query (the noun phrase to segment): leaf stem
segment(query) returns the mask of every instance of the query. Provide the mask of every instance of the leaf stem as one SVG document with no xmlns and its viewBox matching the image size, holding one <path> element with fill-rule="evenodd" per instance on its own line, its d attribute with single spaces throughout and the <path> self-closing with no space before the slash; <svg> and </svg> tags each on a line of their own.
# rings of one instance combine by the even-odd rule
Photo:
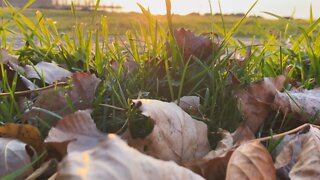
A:
<svg viewBox="0 0 320 180">
<path fill-rule="evenodd" d="M 59 86 L 68 85 L 68 83 L 64 82 L 59 82 L 54 84 L 53 84 L 45 87 L 32 90 L 22 91 L 17 92 L 13 92 L 13 95 L 18 96 L 29 94 L 36 92 L 38 92 L 53 88 Z M 0 93 L 0 97 L 4 97 L 9 96 L 12 94 L 10 93 Z"/>
<path fill-rule="evenodd" d="M 320 129 L 320 126 L 315 125 L 307 123 L 305 124 L 304 124 L 296 128 L 286 132 L 278 134 L 265 137 L 252 140 L 250 142 L 256 141 L 263 142 L 261 141 L 266 141 L 272 139 L 280 138 L 290 134 L 292 134 L 302 130 L 303 129 L 309 126 L 310 127 L 312 127 Z"/>
</svg>

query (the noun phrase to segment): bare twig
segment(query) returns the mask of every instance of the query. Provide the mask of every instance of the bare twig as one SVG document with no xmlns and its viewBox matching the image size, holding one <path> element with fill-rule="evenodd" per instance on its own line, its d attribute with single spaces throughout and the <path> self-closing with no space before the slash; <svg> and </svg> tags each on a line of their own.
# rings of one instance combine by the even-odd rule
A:
<svg viewBox="0 0 320 180">
<path fill-rule="evenodd" d="M 65 82 L 59 82 L 54 84 L 53 84 L 45 87 L 32 90 L 23 91 L 15 92 L 14 91 L 13 95 L 18 96 L 24 95 L 36 92 L 40 92 L 48 89 L 54 88 L 58 86 L 62 86 L 67 85 L 69 84 Z M 0 93 L 0 97 L 2 97 L 11 96 L 11 93 Z"/>
<path fill-rule="evenodd" d="M 266 137 L 255 139 L 250 141 L 250 142 L 255 141 L 259 141 L 259 142 L 263 141 L 267 141 L 267 140 L 280 138 L 290 134 L 292 134 L 302 130 L 303 129 L 309 126 L 312 127 L 314 127 L 320 129 L 320 126 L 315 125 L 307 123 L 305 124 L 304 124 L 296 128 L 286 132 L 278 134 L 273 135 Z"/>
</svg>

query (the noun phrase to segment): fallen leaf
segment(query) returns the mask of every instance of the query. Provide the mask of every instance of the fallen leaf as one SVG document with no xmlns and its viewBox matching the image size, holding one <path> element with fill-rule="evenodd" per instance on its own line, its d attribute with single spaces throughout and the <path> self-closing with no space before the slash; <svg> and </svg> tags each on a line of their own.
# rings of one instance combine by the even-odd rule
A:
<svg viewBox="0 0 320 180">
<path fill-rule="evenodd" d="M 213 47 L 218 46 L 212 42 L 209 37 L 200 35 L 200 36 L 195 35 L 194 33 L 189 30 L 183 29 L 185 28 L 180 28 L 179 30 L 175 29 L 173 33 L 173 35 L 177 43 L 177 45 L 179 49 L 182 53 L 183 57 L 187 60 L 193 55 L 200 59 L 204 59 L 211 55 L 213 51 Z"/>
<path fill-rule="evenodd" d="M 15 78 L 16 72 L 20 77 L 24 77 L 19 74 L 24 73 L 24 69 L 19 64 L 19 62 L 16 56 L 11 55 L 8 51 L 4 49 L 0 49 L 0 63 L 3 63 L 4 66 L 3 67 L 5 72 L 3 73 L 1 68 L 0 76 L 0 80 L 3 81 L 3 77 L 2 74 L 5 74 L 10 87 L 12 88 L 13 82 Z M 26 87 L 25 81 L 29 84 L 30 82 L 24 79 L 24 80 L 19 79 L 21 78 L 17 78 L 15 90 L 17 91 L 21 91 L 28 90 L 27 85 Z"/>
<path fill-rule="evenodd" d="M 289 174 L 289 173 L 296 162 L 296 159 L 301 150 L 301 138 L 296 138 L 296 136 L 294 135 L 288 135 L 284 137 L 284 138 L 281 142 L 275 149 L 273 153 L 276 158 L 275 166 L 277 171 L 277 177 L 281 179 L 290 179 Z"/>
<path fill-rule="evenodd" d="M 227 171 L 226 180 L 242 179 L 251 180 L 257 180 L 255 179 L 264 180 L 276 180 L 276 171 L 273 162 L 272 158 L 269 153 L 266 149 L 261 143 L 257 141 L 252 142 L 244 143 L 237 148 L 233 153 L 230 159 L 228 164 Z"/>
<path fill-rule="evenodd" d="M 320 170 L 315 167 L 319 167 L 320 163 L 320 156 L 319 158 L 320 150 L 320 130 L 309 125 L 308 128 L 303 129 L 292 138 L 284 147 L 280 154 L 276 158 L 275 167 L 279 170 L 286 170 L 285 172 L 289 173 L 289 178 L 294 179 L 318 179 L 320 176 Z"/>
<path fill-rule="evenodd" d="M 45 142 L 54 148 L 62 155 L 75 151 L 84 151 L 92 148 L 96 146 L 99 140 L 106 136 L 102 133 L 97 129 L 97 128 L 90 114 L 92 112 L 89 110 L 84 111 L 80 110 L 72 114 L 66 116 L 58 122 L 56 126 L 49 131 L 48 136 L 45 140 Z"/>
<path fill-rule="evenodd" d="M 179 163 L 190 160 L 202 158 L 206 154 L 209 152 L 209 144 L 207 136 L 207 126 L 205 123 L 195 120 L 174 103 L 161 102 L 157 100 L 140 99 L 138 100 L 133 100 L 134 105 L 138 107 L 141 111 L 141 114 L 151 119 L 154 123 L 154 127 L 151 133 L 143 139 L 138 138 L 134 139 L 129 130 L 122 136 L 127 140 L 129 145 L 148 155 L 164 160 L 172 160 Z"/>
<path fill-rule="evenodd" d="M 138 151 L 128 146 L 125 142 L 115 135 L 111 134 L 101 141 L 97 147 L 83 152 L 73 152 L 67 155 L 61 163 L 57 173 L 56 179 L 62 180 L 67 179 L 111 179 L 115 180 L 132 179 L 137 179 L 142 180 L 153 179 L 157 180 L 168 179 L 203 179 L 198 175 L 187 169 L 180 166 L 173 162 L 159 160 L 149 156 L 142 154 Z"/>
<path fill-rule="evenodd" d="M 278 91 L 275 95 L 275 99 L 272 105 L 273 109 L 277 110 L 279 109 L 285 114 L 293 114 L 293 117 L 298 120 L 302 122 L 308 122 L 311 120 L 316 120 L 317 123 L 320 123 L 320 115 L 319 117 L 320 109 L 320 88 L 315 88 L 317 89 L 298 91 L 297 90 L 285 92 L 280 92 Z"/>
<path fill-rule="evenodd" d="M 17 139 L 31 146 L 36 150 L 38 155 L 43 154 L 41 153 L 45 152 L 45 147 L 43 143 L 43 140 L 39 131 L 38 128 L 35 127 L 31 125 L 25 124 L 20 124 L 8 123 L 0 127 L 0 137 L 10 138 Z"/>
<path fill-rule="evenodd" d="M 245 120 L 245 123 L 249 128 L 254 135 L 260 126 L 268 116 L 271 111 L 272 111 L 271 106 L 275 98 L 276 92 L 284 88 L 284 83 L 289 72 L 291 68 L 290 66 L 282 75 L 275 77 L 264 78 L 258 81 L 253 82 L 246 88 L 242 88 L 236 87 L 235 91 L 235 95 L 238 101 L 238 106 L 241 113 Z"/>
<path fill-rule="evenodd" d="M 226 178 L 226 172 L 228 163 L 231 156 L 234 150 L 230 150 L 223 155 L 209 159 L 194 160 L 190 162 L 184 163 L 183 166 L 187 168 L 200 175 L 206 179 L 211 180 L 221 180 Z"/>
<path fill-rule="evenodd" d="M 46 179 L 47 179 L 53 175 L 57 170 L 58 166 L 58 161 L 55 159 L 51 159 L 41 165 L 41 167 L 40 167 L 34 171 L 31 175 L 26 178 L 26 180 Z"/>
<path fill-rule="evenodd" d="M 0 138 L 0 177 L 3 177 L 18 170 L 19 169 L 24 167 L 28 165 L 32 162 L 32 158 L 34 154 L 28 154 L 30 153 L 26 149 L 28 145 L 20 141 L 14 139 L 8 138 Z M 29 175 L 33 172 L 33 170 L 32 165 L 31 167 L 27 168 L 25 172 L 18 177 L 16 178 L 19 179 L 23 179 Z M 32 150 L 32 147 L 28 147 L 28 148 Z"/>
<path fill-rule="evenodd" d="M 224 154 L 234 147 L 233 144 L 233 138 L 231 133 L 225 130 L 221 129 L 219 129 L 218 132 L 222 137 L 222 140 L 218 142 L 216 149 L 209 152 L 203 159 L 213 159 L 213 158 L 221 156 L 223 154 Z"/>
<path fill-rule="evenodd" d="M 56 113 L 62 116 L 67 115 L 77 110 L 82 110 L 86 109 L 91 108 L 93 102 L 95 97 L 95 92 L 101 80 L 93 74 L 87 73 L 83 73 L 79 72 L 81 73 L 76 73 L 72 75 L 70 84 L 71 88 L 50 89 L 40 92 L 39 96 L 33 106 L 34 107 L 39 107 L 46 110 Z M 45 120 L 50 123 L 49 119 L 53 119 L 53 117 L 44 112 L 35 110 L 37 109 L 31 109 L 24 113 L 24 119 L 29 120 L 38 117 Z M 54 124 L 55 120 L 54 122 L 50 124 Z"/>
<path fill-rule="evenodd" d="M 255 139 L 255 135 L 251 130 L 246 123 L 243 123 L 232 133 L 233 143 L 239 145 L 245 142 L 250 140 Z"/>
<path fill-rule="evenodd" d="M 0 63 L 6 64 L 10 63 L 15 64 L 19 64 L 18 58 L 16 56 L 9 54 L 8 50 L 1 48 L 0 53 Z"/>
<path fill-rule="evenodd" d="M 26 77 L 28 78 L 43 79 L 46 83 L 51 84 L 64 78 L 71 76 L 72 74 L 71 72 L 58 66 L 56 63 L 40 62 L 34 66 L 26 65 L 24 69 L 25 69 Z"/>
<path fill-rule="evenodd" d="M 185 96 L 181 97 L 178 105 L 184 110 L 187 111 L 198 111 L 198 110 L 200 106 L 200 97 L 196 96 Z M 175 101 L 175 103 L 178 103 L 178 101 Z"/>
</svg>

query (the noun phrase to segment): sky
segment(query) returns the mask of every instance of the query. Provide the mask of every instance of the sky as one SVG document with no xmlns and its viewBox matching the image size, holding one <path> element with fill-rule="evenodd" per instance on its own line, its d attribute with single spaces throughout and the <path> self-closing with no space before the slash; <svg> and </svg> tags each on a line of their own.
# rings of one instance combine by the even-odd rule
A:
<svg viewBox="0 0 320 180">
<path fill-rule="evenodd" d="M 265 11 L 270 12 L 278 15 L 285 16 L 290 16 L 292 15 L 296 18 L 300 18 L 309 19 L 310 5 L 312 5 L 314 17 L 316 18 L 320 17 L 320 0 L 259 0 L 258 4 L 254 8 L 251 15 L 260 15 L 267 18 L 271 18 L 272 17 L 261 12 Z M 122 11 L 131 12 L 129 11 L 141 12 L 136 4 L 139 3 L 145 7 L 150 9 L 153 14 L 165 14 L 165 0 L 101 0 L 102 3 L 117 5 L 119 5 L 123 7 Z M 173 13 L 178 14 L 188 14 L 192 12 L 206 13 L 210 11 L 209 0 L 171 0 Z M 223 13 L 245 13 L 256 0 L 220 0 Z M 211 0 L 213 11 L 215 13 L 219 12 L 218 0 Z"/>
</svg>

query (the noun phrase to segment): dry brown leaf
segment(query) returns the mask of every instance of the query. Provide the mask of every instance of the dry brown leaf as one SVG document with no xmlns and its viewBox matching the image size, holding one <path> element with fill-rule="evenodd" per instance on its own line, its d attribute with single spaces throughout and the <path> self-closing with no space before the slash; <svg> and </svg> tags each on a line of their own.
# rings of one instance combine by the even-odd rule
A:
<svg viewBox="0 0 320 180">
<path fill-rule="evenodd" d="M 12 86 L 12 83 L 17 72 L 19 75 L 20 73 L 24 73 L 24 71 L 23 67 L 19 66 L 19 62 L 16 56 L 11 55 L 8 51 L 4 49 L 0 49 L 0 63 L 3 63 L 4 65 L 4 70 L 8 81 L 10 86 Z M 17 78 L 16 85 L 16 91 L 21 91 L 28 90 L 27 85 L 31 83 L 31 82 L 24 78 L 24 79 Z M 2 74 L 2 72 L 0 72 L 0 80 L 2 80 L 3 79 Z M 19 76 L 22 77 L 24 76 Z"/>
<path fill-rule="evenodd" d="M 179 30 L 175 29 L 173 33 L 173 35 L 175 38 L 180 51 L 183 53 L 183 57 L 187 60 L 189 59 L 191 55 L 193 55 L 200 59 L 204 59 L 211 55 L 213 51 L 213 47 L 216 46 L 210 39 L 209 37 L 200 35 L 200 36 L 195 35 L 194 33 L 189 30 L 183 29 L 185 28 L 180 28 Z"/>
<path fill-rule="evenodd" d="M 243 123 L 232 133 L 233 143 L 239 145 L 245 142 L 250 140 L 255 139 L 255 135 L 251 130 L 246 123 Z"/>
<path fill-rule="evenodd" d="M 27 147 L 28 145 L 20 141 L 14 139 L 8 138 L 0 138 L 0 177 L 4 177 L 4 176 L 16 171 L 21 168 L 25 166 L 30 164 L 32 161 L 32 157 L 36 154 L 35 150 L 34 152 L 28 152 Z M 23 179 L 29 175 L 33 172 L 33 168 L 29 167 L 22 175 L 17 178 L 18 179 Z M 32 147 L 28 147 L 28 149 L 33 151 Z"/>
<path fill-rule="evenodd" d="M 230 159 L 228 164 L 227 171 L 226 180 L 232 180 L 236 179 L 239 180 L 243 179 L 248 180 L 257 180 L 255 179 L 264 180 L 276 180 L 276 172 L 275 168 L 273 164 L 272 158 L 269 153 L 263 145 L 257 141 L 252 142 L 243 144 L 235 150 Z"/>
<path fill-rule="evenodd" d="M 319 179 L 320 175 L 319 164 L 320 166 L 320 156 L 319 158 L 320 150 L 320 130 L 311 126 L 310 125 L 308 131 L 305 129 L 296 134 L 284 147 L 280 154 L 276 158 L 275 166 L 278 170 L 285 169 L 289 174 L 289 178 L 294 179 Z"/>
<path fill-rule="evenodd" d="M 238 88 L 235 91 L 236 98 L 237 96 L 239 109 L 241 113 L 245 120 L 245 124 L 250 128 L 252 133 L 256 133 L 257 130 L 267 117 L 271 111 L 271 105 L 273 102 L 277 91 L 283 89 L 284 85 L 287 75 L 291 68 L 289 68 L 281 75 L 276 77 L 264 78 L 258 81 L 252 82 L 246 89 Z"/>
<path fill-rule="evenodd" d="M 133 100 L 135 105 L 141 105 L 139 108 L 144 116 L 151 118 L 155 125 L 152 132 L 144 139 L 133 139 L 128 129 L 128 131 L 122 136 L 128 140 L 128 144 L 133 147 L 144 153 L 163 160 L 172 160 L 179 163 L 201 158 L 210 151 L 207 135 L 207 126 L 205 123 L 195 120 L 174 103 L 161 102 L 157 100 L 140 99 L 138 100 Z"/>
<path fill-rule="evenodd" d="M 171 179 L 173 180 L 178 179 L 203 179 L 198 175 L 187 169 L 180 166 L 173 162 L 159 160 L 149 156 L 147 156 L 128 146 L 125 142 L 115 135 L 111 134 L 102 140 L 96 148 L 82 152 L 73 152 L 67 155 L 60 165 L 56 178 L 60 180 L 69 179 L 108 179 L 117 180 L 132 179 L 147 180 L 152 179 L 156 180 Z"/>
<path fill-rule="evenodd" d="M 195 160 L 190 162 L 185 163 L 182 165 L 200 175 L 206 179 L 211 180 L 220 180 L 225 179 L 226 175 L 227 166 L 230 158 L 233 152 L 233 150 L 229 151 L 223 155 L 210 159 Z"/>
<path fill-rule="evenodd" d="M 229 151 L 233 148 L 233 143 L 234 145 L 232 134 L 229 132 L 225 130 L 221 129 L 219 129 L 218 132 L 222 137 L 222 140 L 218 142 L 216 149 L 209 152 L 203 159 L 212 159 L 216 157 L 218 157 L 224 154 Z"/>
<path fill-rule="evenodd" d="M 25 124 L 20 124 L 8 123 L 3 126 L 0 126 L 0 137 L 10 138 L 17 139 L 31 146 L 36 150 L 38 155 L 42 154 L 45 150 L 43 140 L 39 131 L 38 128 L 35 127 L 31 125 Z"/>
<path fill-rule="evenodd" d="M 26 77 L 28 78 L 43 79 L 46 83 L 51 84 L 64 78 L 71 76 L 72 74 L 71 72 L 58 66 L 56 63 L 41 62 L 34 66 L 26 65 L 25 69 Z"/>
<path fill-rule="evenodd" d="M 320 88 L 317 88 L 317 89 L 298 91 L 297 90 L 285 92 L 277 92 L 275 96 L 275 99 L 272 105 L 273 109 L 277 110 L 280 109 L 283 113 L 288 114 L 293 114 L 296 118 L 294 119 L 296 119 L 303 122 L 307 122 L 312 119 L 312 120 L 316 120 L 317 123 L 320 123 L 320 115 L 319 117 L 320 109 Z"/>
<path fill-rule="evenodd" d="M 39 96 L 34 105 L 34 107 L 39 107 L 55 113 L 59 114 L 63 116 L 67 115 L 73 112 L 73 110 L 82 110 L 86 109 L 91 108 L 93 101 L 95 97 L 95 92 L 101 80 L 93 74 L 87 73 L 74 73 L 71 78 L 71 87 L 66 89 L 50 89 L 41 92 Z M 28 120 L 36 117 L 37 116 L 42 119 L 49 120 L 53 118 L 53 117 L 44 112 L 35 110 L 31 108 L 32 109 L 24 114 L 24 118 Z M 67 99 L 69 99 L 73 104 L 74 109 L 70 108 Z"/>
<path fill-rule="evenodd" d="M 75 151 L 84 151 L 92 148 L 96 146 L 99 140 L 105 136 L 105 134 L 101 133 L 97 128 L 90 114 L 92 112 L 89 110 L 81 111 L 81 110 L 66 116 L 61 120 L 60 119 L 56 126 L 49 131 L 48 137 L 44 141 L 49 144 L 59 152 L 63 155 Z"/>
</svg>

